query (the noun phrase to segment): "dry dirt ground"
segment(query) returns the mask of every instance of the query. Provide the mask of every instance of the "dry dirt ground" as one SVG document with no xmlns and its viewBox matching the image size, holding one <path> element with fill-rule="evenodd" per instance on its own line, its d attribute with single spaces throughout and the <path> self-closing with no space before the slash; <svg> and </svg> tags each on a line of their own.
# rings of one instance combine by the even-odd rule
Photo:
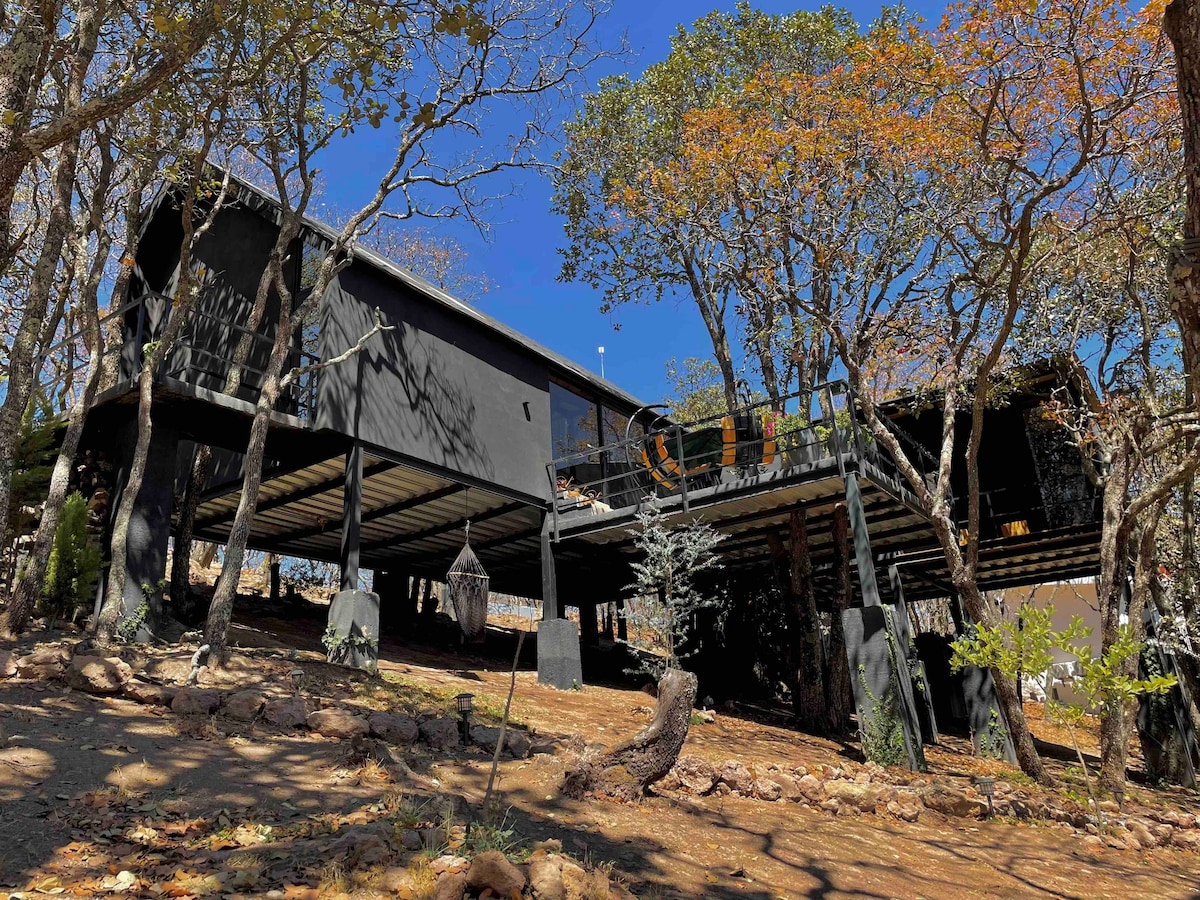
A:
<svg viewBox="0 0 1200 900">
<path fill-rule="evenodd" d="M 133 869 L 186 879 L 241 865 L 293 865 L 298 881 L 326 895 L 339 876 L 325 861 L 304 856 L 312 833 L 344 821 L 360 821 L 396 798 L 397 787 L 346 768 L 346 744 L 303 732 L 289 733 L 217 720 L 189 725 L 167 710 L 67 691 L 62 685 L 0 683 L 0 726 L 8 735 L 0 756 L 0 888 L 122 897 L 117 873 Z M 524 841 L 558 838 L 579 859 L 609 862 L 639 898 L 966 898 L 970 897 L 1171 898 L 1200 897 L 1200 855 L 1175 850 L 1087 852 L 1076 836 L 1058 827 L 924 817 L 913 825 L 874 816 L 836 817 L 798 804 L 723 797 L 655 796 L 635 805 L 566 800 L 556 790 L 568 756 L 539 755 L 501 762 L 499 788 L 515 837 Z M 317 661 L 314 632 L 277 621 L 257 621 L 257 643 L 305 647 L 236 653 L 228 670 L 205 678 L 226 686 L 284 679 L 298 665 L 306 670 L 306 688 L 329 700 L 379 707 L 404 703 L 429 709 L 461 691 L 473 692 L 485 718 L 502 708 L 510 677 L 502 662 L 384 643 L 381 681 L 348 674 Z M 538 735 L 580 735 L 589 742 L 613 742 L 644 725 L 654 701 L 641 692 L 600 687 L 562 693 L 538 685 L 533 672 L 520 672 L 512 718 Z M 719 762 L 735 757 L 751 765 L 834 763 L 855 748 L 720 714 L 712 724 L 693 727 L 685 751 Z M 409 758 L 413 768 L 436 779 L 466 810 L 480 806 L 491 762 L 481 751 L 465 751 Z M 160 652 L 150 660 L 149 673 L 179 679 L 186 673 L 186 650 Z M 930 755 L 935 771 L 969 773 L 974 763 L 954 744 Z M 237 828 L 275 836 L 246 861 L 237 857 Z M 317 896 L 256 891 L 250 878 L 239 896 Z M 148 848 L 139 845 L 134 823 L 158 835 Z M 1175 794 L 1172 802 L 1199 813 L 1196 796 Z M 364 887 L 361 896 L 388 896 Z"/>
</svg>

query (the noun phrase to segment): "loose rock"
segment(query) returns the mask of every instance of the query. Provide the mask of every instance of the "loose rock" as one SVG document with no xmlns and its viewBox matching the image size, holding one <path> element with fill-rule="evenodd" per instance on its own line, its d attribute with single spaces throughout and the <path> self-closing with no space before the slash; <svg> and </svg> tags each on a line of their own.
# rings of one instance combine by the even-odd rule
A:
<svg viewBox="0 0 1200 900">
<path fill-rule="evenodd" d="M 277 727 L 290 729 L 306 724 L 308 716 L 307 706 L 303 698 L 298 696 L 267 700 L 263 710 L 263 717 L 266 722 Z"/>
<path fill-rule="evenodd" d="M 12 652 L 7 650 L 0 650 L 0 678 L 8 678 L 16 675 L 18 670 L 16 658 Z"/>
<path fill-rule="evenodd" d="M 932 810 L 946 815 L 962 817 L 981 817 L 987 813 L 987 805 L 984 801 L 970 797 L 961 791 L 946 785 L 935 783 L 922 790 L 920 796 L 925 807 Z"/>
<path fill-rule="evenodd" d="M 94 656 L 75 656 L 66 674 L 67 683 L 74 689 L 93 694 L 116 694 L 132 679 L 132 671 L 126 663 L 117 657 L 105 658 Z"/>
<path fill-rule="evenodd" d="M 798 789 L 805 799 L 812 803 L 821 803 L 825 798 L 825 787 L 823 782 L 811 774 L 805 774 L 800 779 L 797 784 Z"/>
<path fill-rule="evenodd" d="M 719 772 L 719 780 L 728 785 L 734 793 L 750 796 L 753 789 L 754 777 L 748 768 L 740 762 L 731 759 L 723 765 Z"/>
<path fill-rule="evenodd" d="M 383 712 L 375 712 L 368 719 L 371 734 L 380 738 L 389 743 L 398 744 L 410 744 L 416 741 L 419 733 L 417 724 L 411 717 Z"/>
<path fill-rule="evenodd" d="M 595 897 L 607 897 L 609 893 L 609 882 L 606 874 L 598 870 L 588 871 L 572 861 L 564 858 L 562 868 L 562 876 L 567 900 L 588 900 Z"/>
<path fill-rule="evenodd" d="M 803 799 L 803 795 L 799 788 L 797 779 L 790 775 L 784 772 L 775 772 L 771 774 L 771 780 L 775 782 L 780 786 L 782 794 L 782 799 L 792 802 L 797 802 Z"/>
<path fill-rule="evenodd" d="M 549 855 L 539 851 L 531 857 L 529 865 L 529 881 L 535 900 L 565 900 L 565 889 L 562 873 L 562 858 L 554 855 Z"/>
<path fill-rule="evenodd" d="M 172 711 L 181 716 L 208 715 L 215 711 L 221 704 L 221 692 L 217 690 L 186 686 L 179 689 L 170 703 Z"/>
<path fill-rule="evenodd" d="M 504 744 L 504 749 L 515 758 L 523 758 L 528 755 L 531 743 L 528 737 L 521 731 L 508 728 L 505 733 Z M 494 751 L 500 736 L 500 728 L 479 725 L 472 728 L 470 734 L 472 742 L 478 745 Z"/>
<path fill-rule="evenodd" d="M 124 697 L 142 704 L 161 706 L 170 706 L 177 692 L 177 688 L 140 681 L 135 678 L 124 685 L 122 693 Z"/>
<path fill-rule="evenodd" d="M 752 796 L 756 799 L 772 802 L 782 799 L 782 789 L 780 785 L 774 781 L 766 779 L 759 779 L 754 781 L 752 788 Z"/>
<path fill-rule="evenodd" d="M 70 653 L 67 648 L 59 646 L 44 646 L 36 649 L 30 654 L 16 659 L 17 675 L 23 678 L 37 680 L 48 680 L 58 678 L 64 674 L 70 659 Z"/>
<path fill-rule="evenodd" d="M 463 873 L 453 873 L 440 878 L 437 884 L 434 900 L 463 900 L 467 887 L 467 876 Z"/>
<path fill-rule="evenodd" d="M 369 728 L 368 720 L 364 717 L 343 709 L 335 708 L 329 708 L 315 711 L 309 715 L 307 722 L 310 729 L 324 736 L 345 739 L 364 736 L 368 734 Z"/>
<path fill-rule="evenodd" d="M 480 892 L 490 889 L 498 897 L 520 896 L 526 881 L 524 874 L 498 851 L 493 850 L 479 854 L 472 861 L 467 876 L 467 887 Z"/>
<path fill-rule="evenodd" d="M 265 698 L 260 692 L 253 690 L 242 690 L 229 697 L 224 706 L 224 713 L 237 721 L 251 721 L 257 716 L 264 706 Z"/>
<path fill-rule="evenodd" d="M 687 755 L 679 758 L 672 770 L 672 774 L 681 787 L 694 794 L 703 795 L 711 792 L 718 780 L 718 773 L 712 764 L 697 756 Z"/>
<path fill-rule="evenodd" d="M 456 748 L 459 744 L 459 725 L 453 718 L 443 717 L 428 720 L 420 724 L 419 731 L 421 739 L 431 746 L 437 749 L 447 750 Z"/>
<path fill-rule="evenodd" d="M 1176 830 L 1171 837 L 1171 845 L 1184 849 L 1195 851 L 1200 851 L 1200 831 L 1194 830 Z"/>
</svg>

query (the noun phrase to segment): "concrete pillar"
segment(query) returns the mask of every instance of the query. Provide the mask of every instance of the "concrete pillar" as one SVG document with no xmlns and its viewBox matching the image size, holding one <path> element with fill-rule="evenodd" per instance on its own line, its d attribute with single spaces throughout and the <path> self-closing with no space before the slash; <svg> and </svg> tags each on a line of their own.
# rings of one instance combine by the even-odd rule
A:
<svg viewBox="0 0 1200 900">
<path fill-rule="evenodd" d="M 896 621 L 904 654 L 907 658 L 907 669 L 912 675 L 912 690 L 922 741 L 927 744 L 938 744 L 937 726 L 932 699 L 930 692 L 931 688 L 923 662 L 917 657 L 913 629 L 903 591 L 903 586 L 898 567 L 892 564 L 888 571 L 892 595 L 895 603 Z"/>
<path fill-rule="evenodd" d="M 900 648 L 901 639 L 892 607 L 876 605 L 844 610 L 842 614 L 851 682 L 863 744 L 863 750 L 868 759 L 884 765 L 907 764 L 912 771 L 925 771 L 926 766 L 910 681 Z"/>
<path fill-rule="evenodd" d="M 332 599 L 327 623 L 334 628 L 336 644 L 326 647 L 329 662 L 361 668 L 373 668 L 378 660 L 380 600 L 378 594 L 359 590 L 342 590 Z"/>
<path fill-rule="evenodd" d="M 372 668 L 378 660 L 378 645 L 380 633 L 379 594 L 358 590 L 363 469 L 362 448 L 356 441 L 346 455 L 343 491 L 343 523 L 340 548 L 341 590 L 332 600 L 328 620 L 335 632 L 335 641 L 341 642 L 331 648 L 327 646 L 327 656 L 331 662 L 362 668 Z"/>
<path fill-rule="evenodd" d="M 1147 773 L 1152 777 L 1193 789 L 1197 786 L 1197 770 L 1200 765 L 1200 747 L 1190 714 L 1191 700 L 1184 681 L 1181 677 L 1176 686 L 1165 694 L 1144 694 L 1139 697 L 1139 709 L 1136 722 Z M 1177 660 L 1161 641 L 1153 640 L 1161 621 L 1158 613 L 1151 604 L 1142 612 L 1148 644 L 1141 654 L 1139 677 L 1154 675 L 1179 675 Z"/>
<path fill-rule="evenodd" d="M 163 614 L 161 585 L 166 577 L 166 562 L 174 497 L 174 487 L 179 441 L 178 434 L 165 423 L 157 421 L 153 427 L 142 483 L 132 512 L 126 539 L 126 572 L 123 599 L 123 615 L 126 619 L 140 615 L 145 605 L 144 626 L 138 633 L 137 640 L 146 640 L 158 630 Z M 120 497 L 127 482 L 137 437 L 136 407 L 131 407 L 128 420 L 119 426 L 114 453 L 117 473 L 110 516 L 115 516 Z M 97 612 L 105 592 L 107 577 L 103 575 L 98 586 Z"/>
<path fill-rule="evenodd" d="M 551 518 L 547 515 L 543 518 L 541 545 L 543 620 L 539 623 L 537 633 L 538 681 L 562 689 L 578 689 L 583 683 L 580 653 L 579 634 L 574 623 L 560 616 L 553 551 Z"/>
</svg>

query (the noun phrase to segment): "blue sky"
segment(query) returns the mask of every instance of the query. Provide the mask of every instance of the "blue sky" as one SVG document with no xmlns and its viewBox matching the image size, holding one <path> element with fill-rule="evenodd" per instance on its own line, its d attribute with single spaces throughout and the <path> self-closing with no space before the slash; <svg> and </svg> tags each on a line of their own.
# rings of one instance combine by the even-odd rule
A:
<svg viewBox="0 0 1200 900">
<path fill-rule="evenodd" d="M 581 364 L 599 372 L 598 346 L 605 346 L 605 376 L 648 403 L 662 399 L 668 391 L 664 364 L 670 357 L 710 356 L 712 347 L 699 317 L 685 297 L 656 304 L 625 307 L 612 317 L 599 314 L 600 297 L 586 285 L 556 282 L 561 260 L 556 251 L 563 243 L 562 220 L 550 211 L 550 184 L 544 177 L 531 173 L 515 180 L 515 194 L 493 204 L 487 216 L 492 226 L 486 241 L 466 224 L 441 222 L 422 223 L 429 229 L 448 230 L 467 248 L 471 269 L 484 272 L 496 286 L 479 301 L 478 308 Z M 625 71 L 636 75 L 668 54 L 670 37 L 680 23 L 689 23 L 714 10 L 731 11 L 736 4 L 731 0 L 612 0 L 612 13 L 599 25 L 598 40 L 605 46 L 616 47 L 624 33 L 632 52 L 630 60 L 596 67 L 587 78 L 593 86 L 600 77 Z M 361 201 L 372 184 L 375 169 L 385 164 L 391 151 L 390 135 L 367 130 L 357 133 L 331 151 L 323 162 L 329 200 L 344 208 Z M 859 23 L 868 23 L 877 16 L 882 5 L 876 2 L 844 2 Z M 816 9 L 822 4 L 761 0 L 754 6 L 771 13 L 785 13 L 800 8 Z M 907 7 L 933 24 L 940 18 L 944 4 L 912 1 Z M 561 118 L 569 118 L 573 110 L 564 107 Z"/>
</svg>

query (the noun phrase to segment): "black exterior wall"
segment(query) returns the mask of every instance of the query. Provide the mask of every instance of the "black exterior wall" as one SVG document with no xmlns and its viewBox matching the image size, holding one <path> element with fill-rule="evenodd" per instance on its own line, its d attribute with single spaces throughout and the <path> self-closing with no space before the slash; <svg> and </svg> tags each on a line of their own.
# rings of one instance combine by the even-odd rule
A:
<svg viewBox="0 0 1200 900">
<path fill-rule="evenodd" d="M 1095 491 L 1086 477 L 1077 449 L 1062 429 L 1043 426 L 1037 407 L 1046 397 L 1034 387 L 1011 397 L 1008 405 L 984 411 L 984 434 L 977 461 L 981 499 L 981 538 L 1000 537 L 999 524 L 1025 518 L 1034 532 L 1059 527 L 1088 524 L 1098 520 Z M 936 457 L 940 452 L 942 424 L 940 410 L 925 410 L 915 414 L 906 414 L 895 419 L 895 424 Z M 971 425 L 969 411 L 956 416 L 952 489 L 957 502 L 956 513 L 960 521 L 966 521 L 967 473 L 964 462 Z"/>
<path fill-rule="evenodd" d="M 322 371 L 318 386 L 317 427 L 336 430 L 371 444 L 493 484 L 528 497 L 548 500 L 551 494 L 545 467 L 550 461 L 549 418 L 549 373 L 547 365 L 487 331 L 484 327 L 420 296 L 416 291 L 359 261 L 341 273 L 327 292 L 322 306 L 320 355 L 325 359 L 341 354 L 373 326 L 376 307 L 392 330 L 379 335 L 351 361 Z"/>
</svg>

